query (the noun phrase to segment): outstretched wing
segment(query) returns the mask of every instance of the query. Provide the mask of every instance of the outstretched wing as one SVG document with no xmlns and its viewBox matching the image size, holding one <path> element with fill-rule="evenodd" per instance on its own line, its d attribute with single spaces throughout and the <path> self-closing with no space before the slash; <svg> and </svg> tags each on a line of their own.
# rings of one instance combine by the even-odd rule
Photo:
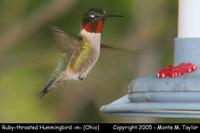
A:
<svg viewBox="0 0 200 133">
<path fill-rule="evenodd" d="M 53 25 L 49 25 L 49 27 L 52 31 L 59 47 L 61 50 L 62 51 L 66 53 L 70 53 L 72 52 L 81 45 L 80 41 L 83 39 L 79 36 L 77 36 L 71 33 L 67 32 L 66 32 L 60 27 L 55 26 Z M 108 50 L 117 51 L 118 51 L 131 54 L 136 53 L 136 51 L 129 50 L 121 48 L 114 47 L 106 45 L 102 43 L 101 44 L 101 48 Z"/>
<path fill-rule="evenodd" d="M 69 60 L 69 56 L 68 56 L 65 54 L 64 54 L 58 64 L 56 68 L 51 76 L 49 80 L 41 92 L 38 94 L 39 98 L 41 98 L 48 92 L 52 90 L 55 86 L 54 87 L 56 79 L 60 78 L 59 77 L 64 71 L 65 70 Z"/>
<path fill-rule="evenodd" d="M 49 27 L 53 33 L 56 41 L 57 41 L 57 45 L 58 44 L 60 49 L 65 53 L 70 53 L 76 49 L 76 48 L 80 46 L 80 43 L 81 37 L 75 35 L 71 33 L 67 33 L 61 28 L 56 26 L 50 25 Z"/>
</svg>

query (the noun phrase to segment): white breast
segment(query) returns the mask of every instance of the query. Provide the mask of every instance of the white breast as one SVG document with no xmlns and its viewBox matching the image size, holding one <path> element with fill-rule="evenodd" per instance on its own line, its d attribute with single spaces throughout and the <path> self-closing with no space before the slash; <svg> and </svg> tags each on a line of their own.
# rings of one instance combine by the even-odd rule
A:
<svg viewBox="0 0 200 133">
<path fill-rule="evenodd" d="M 84 39 L 88 39 L 87 40 L 91 46 L 99 52 L 100 51 L 101 37 L 101 33 L 92 33 L 88 32 L 84 29 L 82 30 L 81 30 L 80 34 Z"/>
</svg>

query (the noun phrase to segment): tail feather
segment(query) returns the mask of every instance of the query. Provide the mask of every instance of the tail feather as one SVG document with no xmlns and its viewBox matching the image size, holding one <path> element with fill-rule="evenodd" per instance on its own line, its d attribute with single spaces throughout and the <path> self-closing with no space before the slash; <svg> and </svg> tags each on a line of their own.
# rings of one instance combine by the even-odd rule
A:
<svg viewBox="0 0 200 133">
<path fill-rule="evenodd" d="M 55 80 L 50 80 L 41 92 L 37 94 L 37 98 L 38 96 L 40 100 L 46 93 L 47 93 L 52 90 L 52 84 L 53 84 Z"/>
<path fill-rule="evenodd" d="M 47 84 L 40 93 L 39 92 L 37 96 L 41 99 L 44 95 L 50 91 L 55 87 L 58 85 L 54 84 L 61 79 L 64 78 L 62 77 L 66 75 L 63 75 L 64 70 L 65 71 L 68 61 L 68 56 L 65 54 L 64 54 L 58 64 L 56 68 L 50 78 L 49 82 Z"/>
</svg>

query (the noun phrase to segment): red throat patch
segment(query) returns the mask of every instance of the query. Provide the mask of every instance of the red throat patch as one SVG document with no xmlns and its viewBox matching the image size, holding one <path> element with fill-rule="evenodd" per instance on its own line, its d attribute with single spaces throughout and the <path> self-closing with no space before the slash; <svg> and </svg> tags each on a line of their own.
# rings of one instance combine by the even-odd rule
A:
<svg viewBox="0 0 200 133">
<path fill-rule="evenodd" d="M 100 21 L 95 21 L 89 22 L 83 25 L 83 27 L 86 31 L 90 32 L 101 33 L 103 28 L 104 22 L 104 20 L 98 20 Z"/>
</svg>

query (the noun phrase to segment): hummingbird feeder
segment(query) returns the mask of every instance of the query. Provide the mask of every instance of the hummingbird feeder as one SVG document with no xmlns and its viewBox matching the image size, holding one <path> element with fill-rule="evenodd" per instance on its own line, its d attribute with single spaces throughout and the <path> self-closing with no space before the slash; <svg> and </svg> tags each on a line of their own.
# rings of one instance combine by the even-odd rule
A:
<svg viewBox="0 0 200 133">
<path fill-rule="evenodd" d="M 174 61 L 174 66 L 166 67 L 157 72 L 156 74 L 141 78 L 137 78 L 132 81 L 129 85 L 129 90 L 127 95 L 107 105 L 101 106 L 101 111 L 107 113 L 115 114 L 132 116 L 155 117 L 178 118 L 200 118 L 200 6 L 200 0 L 179 0 L 178 13 L 178 35 L 175 40 Z"/>
</svg>

